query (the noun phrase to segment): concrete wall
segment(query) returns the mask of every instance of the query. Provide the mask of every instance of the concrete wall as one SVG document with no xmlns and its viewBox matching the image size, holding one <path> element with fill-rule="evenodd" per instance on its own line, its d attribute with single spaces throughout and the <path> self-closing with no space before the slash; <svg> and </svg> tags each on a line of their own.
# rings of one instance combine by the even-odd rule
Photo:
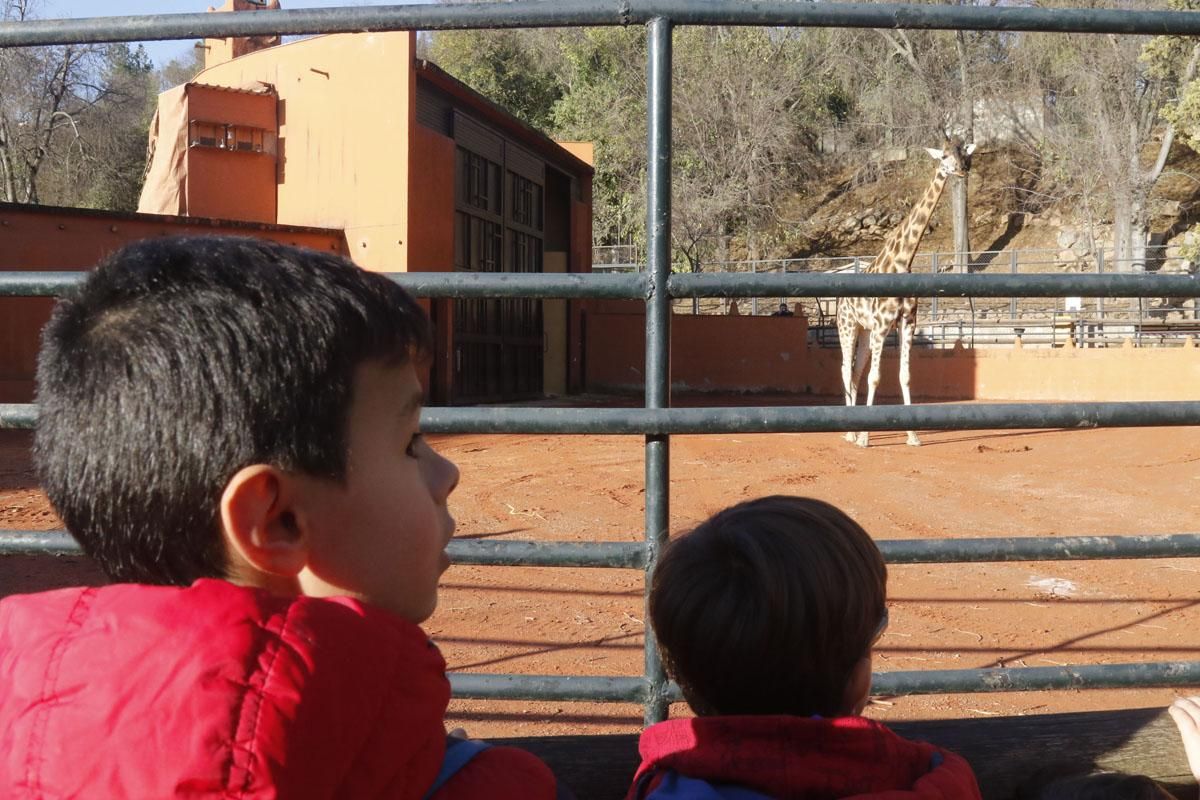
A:
<svg viewBox="0 0 1200 800">
<path fill-rule="evenodd" d="M 0 271 L 71 271 L 88 269 L 108 253 L 131 241 L 168 235 L 244 235 L 345 254 L 345 242 L 341 232 L 180 217 L 103 212 L 36 206 L 0 204 Z M 53 298 L 0 298 L 0 403 L 25 403 L 33 400 L 33 377 L 40 330 L 49 318 Z"/>
<path fill-rule="evenodd" d="M 353 260 L 368 270 L 408 271 L 410 146 L 415 111 L 414 32 L 398 32 L 320 36 L 253 52 L 201 72 L 194 82 L 236 88 L 258 81 L 274 86 L 279 98 L 279 128 L 278 223 L 344 229 Z"/>
<path fill-rule="evenodd" d="M 1193 400 L 1200 396 L 1200 347 L 1168 348 L 1136 348 L 1131 345 L 1101 349 L 970 349 L 913 350 L 911 384 L 915 400 L 1068 401 L 1130 401 Z M 673 389 L 684 391 L 775 392 L 841 398 L 841 351 L 807 345 L 807 320 L 803 317 L 704 316 L 676 315 L 672 319 L 671 375 Z M 641 391 L 644 385 L 644 316 L 639 303 L 591 302 L 586 310 L 586 388 L 590 391 Z M 889 348 L 884 352 L 879 398 L 891 402 L 900 400 L 897 349 Z"/>
<path fill-rule="evenodd" d="M 276 199 L 277 163 L 274 143 L 276 127 L 277 99 L 274 94 L 258 94 L 193 84 L 186 86 L 187 119 L 194 121 L 244 126 L 261 130 L 270 137 L 269 148 L 261 152 L 211 147 L 188 147 L 185 155 L 187 208 L 188 215 L 275 224 L 277 218 Z"/>
</svg>

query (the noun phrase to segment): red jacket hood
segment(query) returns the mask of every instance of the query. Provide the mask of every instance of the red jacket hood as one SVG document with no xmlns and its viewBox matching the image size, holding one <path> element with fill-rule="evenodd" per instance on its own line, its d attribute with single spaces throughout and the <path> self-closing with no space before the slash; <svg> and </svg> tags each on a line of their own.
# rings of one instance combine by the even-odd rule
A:
<svg viewBox="0 0 1200 800">
<path fill-rule="evenodd" d="M 389 613 L 346 599 L 279 598 L 216 580 L 201 580 L 188 589 L 123 585 L 10 597 L 0 602 L 0 796 L 158 798 L 185 795 L 249 798 L 420 798 L 439 769 L 444 749 L 443 715 L 450 695 L 442 657 L 419 627 Z"/>
<path fill-rule="evenodd" d="M 729 716 L 672 720 L 652 726 L 642 733 L 639 748 L 642 758 L 634 786 L 648 773 L 667 770 L 713 783 L 736 784 L 774 797 L 806 800 L 979 800 L 980 793 L 972 770 L 960 756 L 929 744 L 903 739 L 882 724 L 856 716 L 826 720 L 781 716 Z"/>
</svg>

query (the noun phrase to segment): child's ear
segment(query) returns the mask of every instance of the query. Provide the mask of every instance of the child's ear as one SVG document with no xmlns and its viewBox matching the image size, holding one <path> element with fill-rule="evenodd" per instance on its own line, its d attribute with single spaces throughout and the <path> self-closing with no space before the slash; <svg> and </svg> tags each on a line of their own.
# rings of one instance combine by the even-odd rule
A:
<svg viewBox="0 0 1200 800">
<path fill-rule="evenodd" d="M 855 716 L 860 715 L 869 701 L 872 675 L 872 656 L 870 652 L 856 662 L 846 686 L 843 699 L 844 715 Z"/>
<path fill-rule="evenodd" d="M 265 464 L 256 464 L 240 469 L 227 483 L 220 499 L 220 518 L 224 537 L 230 550 L 256 571 L 275 576 L 294 577 L 305 567 L 307 560 L 307 542 L 303 527 L 303 518 L 296 506 L 296 485 L 292 477 L 279 469 Z"/>
</svg>

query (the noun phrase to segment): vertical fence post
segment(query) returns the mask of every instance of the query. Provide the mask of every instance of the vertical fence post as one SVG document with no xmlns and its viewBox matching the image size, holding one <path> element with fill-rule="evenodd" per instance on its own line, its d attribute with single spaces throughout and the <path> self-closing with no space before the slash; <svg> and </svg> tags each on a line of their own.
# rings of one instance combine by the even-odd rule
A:
<svg viewBox="0 0 1200 800">
<path fill-rule="evenodd" d="M 751 315 L 756 316 L 758 315 L 758 302 L 759 298 L 756 296 L 751 299 Z M 751 270 L 751 274 L 757 274 L 757 261 L 751 261 L 750 264 Z"/>
<path fill-rule="evenodd" d="M 1019 254 L 1017 250 L 1010 251 L 1010 270 L 1011 274 L 1016 275 L 1019 269 Z M 1010 313 L 1010 320 L 1015 320 L 1017 317 L 1017 298 L 1011 296 L 1009 309 Z"/>
<path fill-rule="evenodd" d="M 1096 254 L 1096 274 L 1101 276 L 1104 272 L 1104 255 L 1103 248 L 1099 248 Z M 1103 296 L 1097 299 L 1097 311 L 1100 318 L 1102 326 L 1105 324 L 1105 302 Z"/>
<path fill-rule="evenodd" d="M 931 301 L 931 321 L 936 321 L 938 317 L 938 310 L 939 298 L 935 295 Z M 939 270 L 938 253 L 933 253 L 931 257 L 931 268 L 932 274 L 938 274 Z"/>
<path fill-rule="evenodd" d="M 670 336 L 671 308 L 667 288 L 670 266 L 671 181 L 672 25 L 668 19 L 657 17 L 648 23 L 647 84 L 648 140 L 647 213 L 649 292 L 647 297 L 645 375 L 645 405 L 647 409 L 667 408 L 670 404 Z M 646 435 L 645 440 L 645 535 L 649 552 L 645 578 L 647 598 L 659 549 L 667 541 L 669 518 L 669 435 Z M 649 692 L 643 708 L 645 725 L 650 725 L 666 719 L 668 705 L 664 698 L 666 678 L 652 631 L 647 607 L 644 631 L 644 660 Z"/>
</svg>

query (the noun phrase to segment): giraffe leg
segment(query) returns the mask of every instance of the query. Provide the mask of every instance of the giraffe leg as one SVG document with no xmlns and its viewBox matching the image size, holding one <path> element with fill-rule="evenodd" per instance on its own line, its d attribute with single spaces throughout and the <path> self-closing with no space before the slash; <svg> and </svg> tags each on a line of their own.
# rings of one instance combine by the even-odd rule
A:
<svg viewBox="0 0 1200 800">
<path fill-rule="evenodd" d="M 910 382 L 910 354 L 915 328 L 915 317 L 905 317 L 900 320 L 899 325 L 900 352 L 899 367 L 899 381 L 905 406 L 911 405 Z M 920 446 L 921 443 L 915 431 L 909 430 L 907 434 L 907 444 L 911 446 Z"/>
<path fill-rule="evenodd" d="M 856 399 L 857 390 L 861 383 L 862 376 L 865 371 L 870 355 L 870 336 L 864 331 L 858 340 L 851 379 L 852 393 L 851 397 Z M 857 443 L 859 436 L 866 436 L 866 432 L 846 432 L 846 440 L 853 443 Z"/>
<path fill-rule="evenodd" d="M 875 394 L 880 380 L 881 360 L 882 352 L 886 336 L 886 330 L 882 331 L 876 329 L 871 331 L 869 343 L 871 358 L 871 365 L 868 377 L 868 392 L 866 402 L 867 407 L 873 405 Z M 859 434 L 856 444 L 861 447 L 867 447 L 869 443 L 869 433 L 864 431 Z"/>
<path fill-rule="evenodd" d="M 847 321 L 839 320 L 839 337 L 842 354 L 842 376 L 845 402 L 848 407 L 856 404 L 857 389 L 861 372 L 861 353 L 856 363 L 855 355 L 856 343 L 859 339 L 859 331 L 856 325 Z M 856 437 L 852 432 L 848 432 L 844 435 L 847 441 L 854 442 Z"/>
</svg>

